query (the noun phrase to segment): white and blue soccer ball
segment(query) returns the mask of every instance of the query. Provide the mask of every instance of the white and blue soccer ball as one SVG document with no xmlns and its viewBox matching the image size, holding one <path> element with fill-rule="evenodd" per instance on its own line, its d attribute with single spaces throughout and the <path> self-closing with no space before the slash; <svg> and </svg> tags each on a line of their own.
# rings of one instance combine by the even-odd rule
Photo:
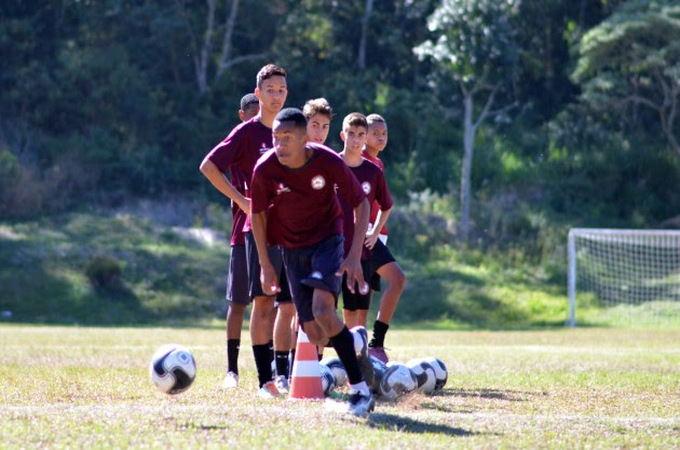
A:
<svg viewBox="0 0 680 450">
<path fill-rule="evenodd" d="M 358 357 L 362 353 L 363 349 L 367 347 L 368 341 L 368 336 L 366 328 L 362 326 L 354 326 L 350 331 L 353 337 L 355 351 Z"/>
<path fill-rule="evenodd" d="M 346 385 L 348 380 L 346 371 L 341 361 L 338 357 L 326 357 L 319 362 L 329 368 L 333 375 L 335 380 L 335 388 L 341 388 Z"/>
<path fill-rule="evenodd" d="M 321 375 L 321 379 L 323 391 L 325 396 L 329 396 L 334 390 L 336 385 L 336 381 L 332 371 L 329 367 L 323 364 L 319 364 L 320 368 Z"/>
<path fill-rule="evenodd" d="M 424 360 L 430 364 L 433 368 L 435 373 L 436 380 L 435 385 L 435 392 L 443 389 L 447 382 L 448 374 L 446 366 L 442 360 L 433 356 L 424 358 Z"/>
<path fill-rule="evenodd" d="M 380 394 L 380 384 L 382 380 L 387 369 L 387 366 L 379 359 L 373 356 L 368 356 L 372 364 L 374 373 L 373 383 L 369 387 L 372 392 L 376 394 Z"/>
<path fill-rule="evenodd" d="M 185 346 L 174 344 L 168 344 L 160 347 L 153 355 L 150 364 L 150 377 L 155 386 L 162 392 L 168 394 L 177 394 L 186 391 L 191 385 L 195 379 L 197 371 L 195 360 L 191 352 Z"/>
<path fill-rule="evenodd" d="M 398 397 L 413 391 L 417 388 L 418 384 L 416 377 L 410 369 L 403 364 L 395 363 L 388 367 L 383 376 L 379 387 L 381 396 L 388 400 L 394 400 Z"/>
<path fill-rule="evenodd" d="M 435 391 L 436 381 L 437 381 L 434 368 L 432 366 L 428 361 L 422 358 L 415 358 L 406 362 L 405 364 L 416 377 L 418 386 L 417 386 L 416 391 L 425 394 L 430 394 Z"/>
</svg>

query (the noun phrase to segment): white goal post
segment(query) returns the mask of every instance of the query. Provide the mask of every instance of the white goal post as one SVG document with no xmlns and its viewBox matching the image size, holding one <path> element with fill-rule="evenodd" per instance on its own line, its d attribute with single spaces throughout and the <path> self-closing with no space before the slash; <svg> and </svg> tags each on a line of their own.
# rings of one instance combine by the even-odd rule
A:
<svg viewBox="0 0 680 450">
<path fill-rule="evenodd" d="M 578 296 L 588 294 L 597 307 L 626 316 L 626 320 L 630 322 L 657 320 L 680 314 L 680 230 L 644 230 L 575 228 L 570 230 L 568 237 L 568 271 L 569 325 L 576 326 L 576 301 Z"/>
</svg>

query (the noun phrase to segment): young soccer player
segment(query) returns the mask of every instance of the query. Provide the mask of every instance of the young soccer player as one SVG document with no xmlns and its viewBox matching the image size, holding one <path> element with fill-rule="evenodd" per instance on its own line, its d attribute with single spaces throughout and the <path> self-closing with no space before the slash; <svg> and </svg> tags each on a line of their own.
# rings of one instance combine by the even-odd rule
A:
<svg viewBox="0 0 680 450">
<path fill-rule="evenodd" d="M 307 135 L 309 141 L 320 144 L 324 144 L 328 136 L 330 129 L 330 122 L 332 118 L 332 109 L 326 98 L 318 98 L 316 99 L 308 100 L 303 107 L 303 113 L 307 120 Z"/>
<path fill-rule="evenodd" d="M 369 344 L 369 353 L 385 362 L 389 361 L 384 348 L 385 336 L 397 305 L 406 283 L 405 274 L 389 250 L 386 246 L 387 238 L 387 231 L 384 225 L 387 219 L 385 215 L 379 215 L 380 206 L 374 202 L 371 207 L 371 221 L 372 225 L 367 235 L 366 245 L 373 250 L 372 258 L 374 267 L 377 267 L 377 274 L 386 281 L 387 286 L 382 294 L 378 314 L 374 323 L 372 340 Z M 377 114 L 367 115 L 368 132 L 363 154 L 368 160 L 375 163 L 384 171 L 384 165 L 377 155 L 386 147 L 388 139 L 387 125 L 383 117 Z"/>
<path fill-rule="evenodd" d="M 361 273 L 360 256 L 370 209 L 363 190 L 340 157 L 327 147 L 307 142 L 306 118 L 299 109 L 286 108 L 277 115 L 273 127 L 274 149 L 260 159 L 254 171 L 252 183 L 251 221 L 261 265 L 261 279 L 264 290 L 272 294 L 280 289 L 277 273 L 271 262 L 267 250 L 267 241 L 282 245 L 285 268 L 300 324 L 312 343 L 322 347 L 329 339 L 346 369 L 350 383 L 349 413 L 365 417 L 374 407 L 374 400 L 365 381 L 372 381 L 373 371 L 364 342 L 366 331 L 363 327 L 350 331 L 336 315 L 335 302 L 340 289 L 341 277 L 345 272 L 350 287 L 358 286 L 365 292 L 369 291 Z M 336 185 L 354 209 L 356 234 L 348 254 L 344 258 L 342 229 L 342 213 L 335 189 Z M 360 348 L 361 366 L 357 356 L 356 348 Z"/>
<path fill-rule="evenodd" d="M 245 259 L 238 257 L 241 265 L 245 260 L 245 267 L 238 267 L 238 271 L 247 271 L 249 279 L 248 285 L 249 297 L 253 298 L 253 308 L 251 314 L 250 331 L 259 384 L 258 396 L 269 398 L 279 395 L 278 389 L 272 381 L 272 370 L 271 363 L 273 355 L 270 345 L 272 338 L 272 317 L 274 313 L 274 298 L 258 292 L 251 275 L 255 270 L 259 271 L 256 261 L 248 258 L 248 241 L 244 232 L 248 230 L 248 216 L 245 212 L 250 211 L 250 182 L 254 167 L 262 152 L 272 147 L 272 137 L 271 126 L 276 115 L 282 108 L 288 94 L 285 69 L 269 63 L 257 73 L 255 93 L 259 101 L 260 110 L 257 116 L 239 125 L 219 144 L 208 153 L 201 164 L 200 170 L 216 188 L 238 206 L 242 213 L 234 223 L 234 229 L 232 233 L 232 244 L 245 245 Z M 272 258 L 280 264 L 280 249 L 271 248 Z M 229 179 L 223 174 L 230 173 Z"/>
<path fill-rule="evenodd" d="M 259 101 L 257 97 L 254 93 L 248 93 L 241 98 L 240 104 L 240 108 L 238 112 L 239 117 L 242 122 L 246 122 L 254 117 L 259 113 L 260 109 L 259 105 Z"/>
<path fill-rule="evenodd" d="M 233 222 L 229 270 L 227 279 L 226 298 L 229 303 L 226 318 L 226 335 L 227 373 L 223 381 L 222 387 L 226 389 L 238 387 L 238 358 L 240 350 L 241 331 L 246 308 L 250 301 L 248 290 L 248 280 L 245 256 L 245 248 L 241 231 L 245 214 L 233 200 L 231 204 Z M 248 93 L 241 98 L 238 114 L 241 122 L 246 122 L 256 116 L 259 112 L 259 99 L 252 93 Z M 235 177 L 229 177 L 236 182 Z"/>
<path fill-rule="evenodd" d="M 359 181 L 371 204 L 377 204 L 379 208 L 378 215 L 380 223 L 384 223 L 390 215 L 393 202 L 382 171 L 379 167 L 362 157 L 362 151 L 366 141 L 367 127 L 366 117 L 359 113 L 352 113 L 344 118 L 340 136 L 344 143 L 344 147 L 340 155 Z M 368 312 L 370 304 L 370 294 L 350 291 L 343 285 L 343 316 L 345 324 L 349 327 L 360 326 L 366 326 Z M 374 250 L 378 252 L 379 257 L 384 253 L 384 249 L 375 247 L 375 242 L 370 242 L 368 237 L 362 256 L 362 267 L 365 279 L 371 281 L 373 289 L 380 290 L 379 278 L 374 276 L 380 266 L 381 259 L 374 257 Z M 353 234 L 351 226 L 351 211 L 343 203 L 343 211 L 345 215 L 345 239 L 351 239 Z"/>
</svg>

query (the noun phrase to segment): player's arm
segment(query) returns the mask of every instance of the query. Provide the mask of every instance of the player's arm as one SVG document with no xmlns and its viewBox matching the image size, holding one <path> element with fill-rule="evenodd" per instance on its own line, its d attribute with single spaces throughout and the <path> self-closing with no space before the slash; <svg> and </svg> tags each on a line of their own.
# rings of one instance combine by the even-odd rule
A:
<svg viewBox="0 0 680 450">
<path fill-rule="evenodd" d="M 251 210 L 251 225 L 253 236 L 255 240 L 261 269 L 260 279 L 263 290 L 266 295 L 273 295 L 280 291 L 276 272 L 270 260 L 267 247 L 266 230 L 267 213 L 264 211 L 253 214 Z"/>
<path fill-rule="evenodd" d="M 367 198 L 364 197 L 362 201 L 354 208 L 355 229 L 350 249 L 340 267 L 340 274 L 347 273 L 347 285 L 351 293 L 354 292 L 354 286 L 358 285 L 362 294 L 368 293 L 368 286 L 365 282 L 360 261 L 363 244 L 369 222 L 370 208 Z"/>
<path fill-rule="evenodd" d="M 212 184 L 219 191 L 233 201 L 244 211 L 250 211 L 250 201 L 240 193 L 232 184 L 217 166 L 206 155 L 200 166 L 200 170 L 203 174 Z"/>
<path fill-rule="evenodd" d="M 372 250 L 379 237 L 380 233 L 387 221 L 391 213 L 392 207 L 384 211 L 382 210 L 378 210 L 376 221 L 372 228 L 367 232 L 365 242 L 365 246 Z"/>
</svg>

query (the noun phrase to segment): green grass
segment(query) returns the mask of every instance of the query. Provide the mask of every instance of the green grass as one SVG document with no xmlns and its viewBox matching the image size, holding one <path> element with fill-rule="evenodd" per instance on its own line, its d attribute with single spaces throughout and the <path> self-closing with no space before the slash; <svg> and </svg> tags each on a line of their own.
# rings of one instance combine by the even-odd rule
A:
<svg viewBox="0 0 680 450">
<path fill-rule="evenodd" d="M 230 249 L 225 237 L 229 225 L 224 217 L 212 221 L 215 229 L 195 228 L 175 228 L 136 214 L 98 211 L 72 213 L 22 222 L 0 223 L 0 311 L 12 311 L 12 321 L 19 322 L 76 324 L 211 323 L 224 317 L 224 289 Z M 563 325 L 567 318 L 566 286 L 549 282 L 539 268 L 504 261 L 501 255 L 481 255 L 477 252 L 460 250 L 446 243 L 436 243 L 434 237 L 421 242 L 399 235 L 399 224 L 395 224 L 391 247 L 407 274 L 407 286 L 394 318 L 394 323 L 411 324 L 418 322 L 458 328 L 481 327 L 495 329 Z M 101 259 L 120 269 L 120 279 L 108 286 L 94 287 L 87 276 L 88 270 Z M 210 233 L 223 238 L 210 241 L 196 237 L 195 232 Z M 374 317 L 379 302 L 376 294 L 372 312 Z"/>
<path fill-rule="evenodd" d="M 219 389 L 224 370 L 224 331 L 220 328 L 108 328 L 1 325 L 0 330 L 0 379 L 0 448 L 341 448 L 389 449 L 396 448 L 677 448 L 680 444 L 680 347 L 680 331 L 580 328 L 549 331 L 419 331 L 396 328 L 387 335 L 391 358 L 403 362 L 413 357 L 436 355 L 448 365 L 449 379 L 443 391 L 435 396 L 412 395 L 397 402 L 378 401 L 375 413 L 367 419 L 348 418 L 327 408 L 322 401 L 261 400 L 255 397 L 254 365 L 246 332 L 240 359 L 241 387 L 228 393 Z M 148 378 L 148 360 L 159 345 L 173 341 L 190 346 L 200 368 L 194 385 L 184 394 L 169 397 L 157 391 Z"/>
</svg>

